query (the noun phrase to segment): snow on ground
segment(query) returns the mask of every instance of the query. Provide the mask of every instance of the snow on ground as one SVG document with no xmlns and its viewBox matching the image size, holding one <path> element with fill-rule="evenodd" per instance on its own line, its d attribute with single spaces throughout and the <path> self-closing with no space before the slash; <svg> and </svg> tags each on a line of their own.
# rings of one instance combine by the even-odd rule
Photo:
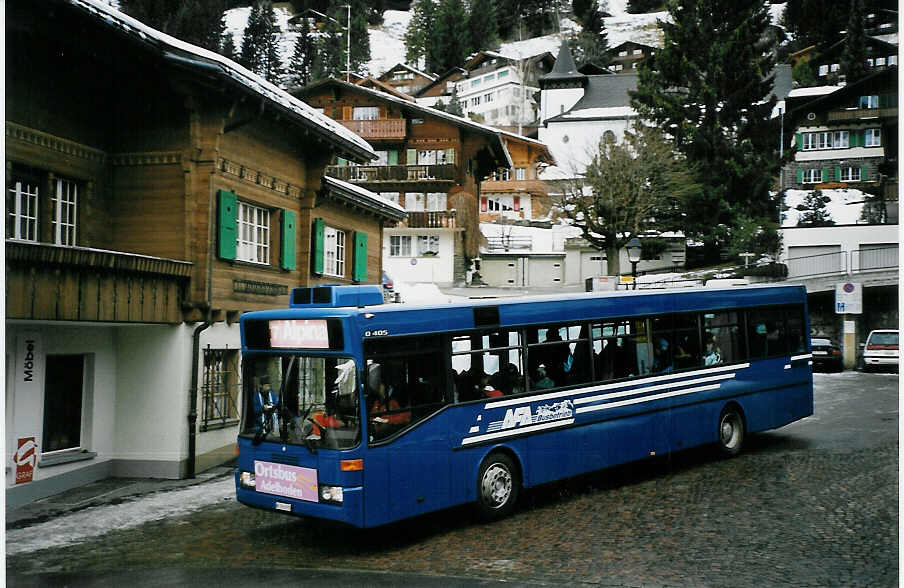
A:
<svg viewBox="0 0 904 588">
<path fill-rule="evenodd" d="M 367 66 L 371 76 L 378 77 L 400 62 L 405 63 L 405 53 L 404 36 L 411 18 L 410 12 L 404 11 L 386 10 L 383 15 L 383 23 L 378 27 L 369 29 L 371 58 Z"/>
<path fill-rule="evenodd" d="M 832 200 L 825 206 L 836 225 L 849 225 L 858 223 L 862 211 L 865 194 L 859 190 L 851 189 L 830 189 L 821 191 L 824 196 L 829 196 Z M 813 190 L 800 190 L 793 189 L 785 191 L 785 205 L 790 209 L 785 212 L 782 227 L 796 227 L 798 222 L 801 211 L 795 210 L 796 206 L 803 203 L 806 197 Z"/>
<path fill-rule="evenodd" d="M 531 253 L 548 253 L 555 252 L 560 253 L 564 251 L 564 242 L 568 238 L 581 236 L 580 228 L 566 224 L 554 224 L 551 229 L 547 228 L 493 223 L 480 223 L 480 231 L 487 238 L 503 237 L 514 237 L 518 238 L 529 237 L 531 241 Z"/>
<path fill-rule="evenodd" d="M 394 282 L 394 291 L 399 294 L 402 303 L 411 304 L 442 304 L 458 302 L 467 299 L 462 297 L 453 295 L 443 294 L 435 283 L 414 283 Z"/>
<path fill-rule="evenodd" d="M 111 531 L 132 528 L 147 522 L 185 515 L 207 506 L 235 499 L 235 487 L 233 477 L 227 476 L 220 480 L 199 484 L 178 490 L 159 492 L 143 496 L 131 501 L 115 504 L 98 506 L 74 512 L 20 529 L 6 530 L 6 553 L 12 555 L 67 545 L 99 537 Z"/>
<path fill-rule="evenodd" d="M 288 19 L 293 15 L 285 7 L 273 7 L 277 25 L 282 32 L 279 42 L 279 52 L 282 63 L 288 64 L 294 52 L 294 47 L 298 34 L 289 31 Z M 241 7 L 225 11 L 225 32 L 232 35 L 235 49 L 237 55 L 241 50 L 243 33 L 246 28 L 251 9 L 250 7 Z"/>
</svg>

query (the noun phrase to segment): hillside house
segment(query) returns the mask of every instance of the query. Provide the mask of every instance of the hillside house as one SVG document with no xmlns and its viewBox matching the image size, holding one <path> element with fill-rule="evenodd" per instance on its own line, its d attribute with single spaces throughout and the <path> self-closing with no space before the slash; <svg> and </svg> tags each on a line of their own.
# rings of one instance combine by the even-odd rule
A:
<svg viewBox="0 0 904 588">
<path fill-rule="evenodd" d="M 394 66 L 375 79 L 392 87 L 399 92 L 412 96 L 425 86 L 435 81 L 436 76 L 422 72 L 403 63 L 399 63 Z"/>
<path fill-rule="evenodd" d="M 335 155 L 361 163 L 375 157 L 372 148 L 358 136 L 226 58 L 171 38 L 95 0 L 48 0 L 39 11 L 21 2 L 7 6 L 6 163 L 7 192 L 6 257 L 6 504 L 12 507 L 108 476 L 184 478 L 233 458 L 239 417 L 238 393 L 242 379 L 238 319 L 246 311 L 286 306 L 291 288 L 327 282 L 380 283 L 382 228 L 406 217 L 403 208 L 347 183 L 323 179 L 323 171 Z"/>
<path fill-rule="evenodd" d="M 370 142 L 377 155 L 376 162 L 360 165 L 339 156 L 326 170 L 327 175 L 364 187 L 401 206 L 408 212 L 408 219 L 397 227 L 387 229 L 384 236 L 383 259 L 385 267 L 397 281 L 448 284 L 464 281 L 468 267 L 466 260 L 475 258 L 479 252 L 478 207 L 481 180 L 500 168 L 509 169 L 514 167 L 501 131 L 379 91 L 331 79 L 315 83 L 297 91 L 296 95 Z"/>
<path fill-rule="evenodd" d="M 610 48 L 608 52 L 611 61 L 608 69 L 618 74 L 636 73 L 641 63 L 646 59 L 655 54 L 656 48 L 648 45 L 631 41 L 626 41 L 617 46 Z"/>
</svg>

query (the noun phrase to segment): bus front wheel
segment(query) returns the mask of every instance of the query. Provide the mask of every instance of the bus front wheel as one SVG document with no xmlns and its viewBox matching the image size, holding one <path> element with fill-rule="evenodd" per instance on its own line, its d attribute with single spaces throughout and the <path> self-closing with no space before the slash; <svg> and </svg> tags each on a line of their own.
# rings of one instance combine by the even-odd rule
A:
<svg viewBox="0 0 904 588">
<path fill-rule="evenodd" d="M 507 516 L 513 511 L 520 489 L 520 480 L 517 468 L 510 457 L 502 453 L 492 453 L 485 459 L 480 468 L 477 479 L 477 504 L 479 512 L 485 520 L 494 520 Z"/>
<path fill-rule="evenodd" d="M 738 454 L 741 450 L 744 442 L 745 434 L 745 426 L 743 417 L 739 408 L 734 405 L 729 405 L 723 409 L 719 418 L 718 427 L 718 443 L 720 451 L 727 456 L 733 456 Z"/>
</svg>

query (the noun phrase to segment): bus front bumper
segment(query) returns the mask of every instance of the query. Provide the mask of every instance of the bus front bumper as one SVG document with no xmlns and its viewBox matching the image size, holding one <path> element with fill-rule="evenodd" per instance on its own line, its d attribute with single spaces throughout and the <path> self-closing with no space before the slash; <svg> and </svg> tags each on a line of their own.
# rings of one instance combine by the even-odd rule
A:
<svg viewBox="0 0 904 588">
<path fill-rule="evenodd" d="M 240 479 L 241 472 L 237 471 L 235 475 L 236 495 L 238 502 L 252 507 L 294 515 L 333 520 L 360 527 L 364 526 L 363 499 L 363 487 L 342 487 L 342 504 L 331 502 L 314 502 L 261 492 L 243 485 Z"/>
</svg>

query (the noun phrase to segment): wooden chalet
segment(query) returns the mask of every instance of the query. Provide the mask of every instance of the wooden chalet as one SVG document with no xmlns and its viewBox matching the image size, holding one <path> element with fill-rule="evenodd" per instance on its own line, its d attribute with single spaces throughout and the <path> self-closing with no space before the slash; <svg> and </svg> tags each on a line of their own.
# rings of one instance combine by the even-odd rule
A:
<svg viewBox="0 0 904 588">
<path fill-rule="evenodd" d="M 7 506 L 14 506 L 107 476 L 185 477 L 232 458 L 239 417 L 240 347 L 237 319 L 245 311 L 286 306 L 291 288 L 325 282 L 380 283 L 382 229 L 406 217 L 402 207 L 342 181 L 324 181 L 324 171 L 335 156 L 362 163 L 374 158 L 373 148 L 355 134 L 228 59 L 160 33 L 97 0 L 47 0 L 39 10 L 27 3 L 11 3 L 6 10 L 6 340 L 8 364 L 6 443 L 8 456 Z M 37 446 L 32 457 L 16 455 L 19 446 Z"/>
</svg>

